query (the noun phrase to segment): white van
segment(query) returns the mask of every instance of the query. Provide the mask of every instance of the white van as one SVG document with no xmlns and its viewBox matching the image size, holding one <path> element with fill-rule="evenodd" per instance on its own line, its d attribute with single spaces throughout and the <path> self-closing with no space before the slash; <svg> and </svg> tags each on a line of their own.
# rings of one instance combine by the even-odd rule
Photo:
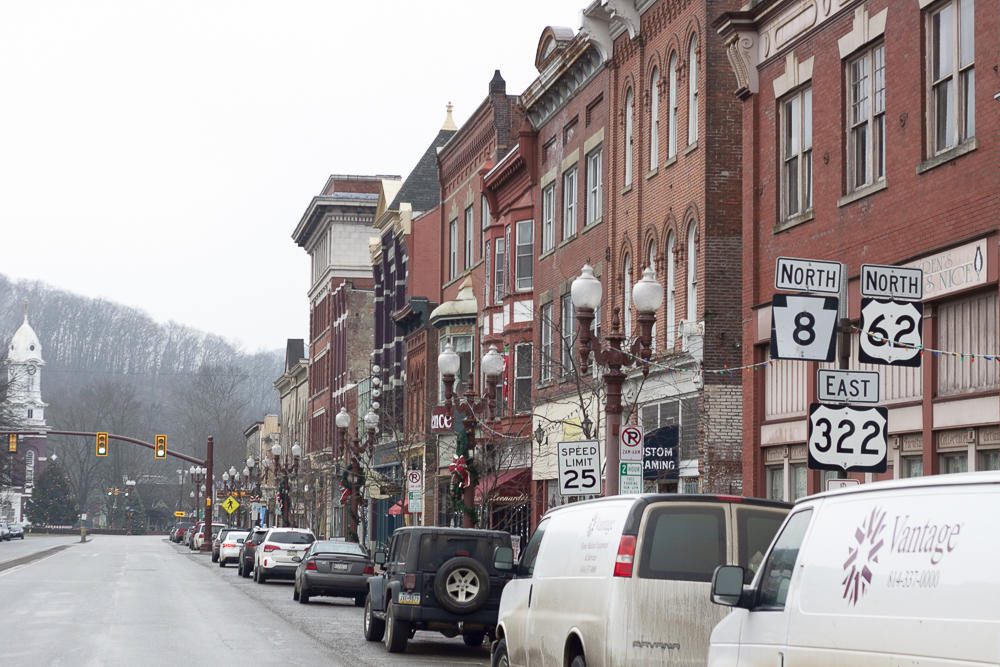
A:
<svg viewBox="0 0 1000 667">
<path fill-rule="evenodd" d="M 514 578 L 503 590 L 492 656 L 494 667 L 608 667 L 706 664 L 710 630 L 728 611 L 711 603 L 708 597 L 712 575 L 718 565 L 739 564 L 752 574 L 762 561 L 765 552 L 791 506 L 784 503 L 733 496 L 652 494 L 611 497 L 567 505 L 547 512 L 524 549 Z M 496 567 L 503 570 L 503 560 L 505 548 L 497 549 Z"/>
<path fill-rule="evenodd" d="M 936 476 L 863 485 L 802 499 L 794 507 L 751 585 L 744 586 L 744 573 L 737 567 L 719 567 L 712 580 L 712 601 L 739 608 L 720 622 L 711 635 L 710 667 L 829 665 L 942 667 L 946 665 L 999 665 L 1000 653 L 1000 472 L 980 472 Z"/>
</svg>

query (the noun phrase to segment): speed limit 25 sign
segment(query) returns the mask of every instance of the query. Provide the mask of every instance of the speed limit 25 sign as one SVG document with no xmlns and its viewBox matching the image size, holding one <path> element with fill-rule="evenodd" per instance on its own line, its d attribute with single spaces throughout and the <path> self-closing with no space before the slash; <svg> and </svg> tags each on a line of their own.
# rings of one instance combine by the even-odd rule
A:
<svg viewBox="0 0 1000 667">
<path fill-rule="evenodd" d="M 923 304 L 919 302 L 863 298 L 861 303 L 859 361 L 863 363 L 900 366 L 919 367 L 921 362 L 920 349 L 922 342 L 922 326 Z"/>
<path fill-rule="evenodd" d="M 599 443 L 596 439 L 588 441 L 569 441 L 559 442 L 557 446 L 558 461 L 559 491 L 562 496 L 601 495 L 601 460 Z"/>
<path fill-rule="evenodd" d="M 836 334 L 839 311 L 839 299 L 835 297 L 802 296 L 779 294 L 775 294 L 772 303 L 772 313 L 770 353 L 772 359 L 791 359 L 829 362 L 834 360 L 836 348 Z"/>
<path fill-rule="evenodd" d="M 811 403 L 809 413 L 808 468 L 822 470 L 881 473 L 887 470 L 888 409 L 880 406 L 862 407 L 847 405 L 832 405 Z"/>
</svg>

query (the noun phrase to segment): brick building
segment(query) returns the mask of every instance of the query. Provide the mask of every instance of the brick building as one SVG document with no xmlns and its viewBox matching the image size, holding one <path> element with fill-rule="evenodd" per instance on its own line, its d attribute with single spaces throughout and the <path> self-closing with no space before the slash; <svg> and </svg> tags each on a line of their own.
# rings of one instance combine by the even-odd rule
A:
<svg viewBox="0 0 1000 667">
<path fill-rule="evenodd" d="M 889 408 L 889 478 L 1000 467 L 1000 374 L 998 370 L 997 203 L 998 118 L 993 76 L 974 76 L 990 63 L 1000 44 L 1000 18 L 993 4 L 968 0 L 877 0 L 824 3 L 763 0 L 741 11 L 729 13 L 715 25 L 728 47 L 743 108 L 743 278 L 744 364 L 767 362 L 775 259 L 781 255 L 844 262 L 849 270 L 849 317 L 857 326 L 860 310 L 858 277 L 862 263 L 911 266 L 924 269 L 923 353 L 920 368 L 863 366 L 881 371 L 881 403 Z M 828 364 L 787 360 L 743 375 L 744 493 L 790 500 L 825 488 L 826 473 L 806 469 L 807 409 L 816 399 L 816 370 Z M 852 336 L 851 366 L 857 369 L 859 336 Z"/>
<path fill-rule="evenodd" d="M 534 403 L 532 432 L 541 428 L 542 441 L 533 440 L 532 475 L 536 517 L 566 500 L 558 494 L 556 442 L 588 437 L 603 440 L 603 395 L 594 395 L 600 384 L 600 372 L 577 376 L 576 315 L 569 293 L 570 285 L 586 261 L 592 262 L 597 277 L 601 277 L 608 245 L 606 205 L 607 199 L 603 176 L 607 169 L 607 152 L 603 150 L 608 116 L 608 72 L 601 47 L 582 33 L 559 27 L 548 27 L 542 32 L 534 59 L 539 75 L 518 98 L 535 134 L 533 175 L 535 235 L 540 241 L 535 253 L 534 288 L 537 304 L 534 315 Z M 584 414 L 593 425 L 588 435 L 581 430 Z M 599 313 L 595 323 L 600 330 Z"/>
<path fill-rule="evenodd" d="M 320 195 L 313 198 L 292 235 L 293 240 L 310 255 L 311 269 L 308 295 L 310 302 L 308 440 L 302 446 L 304 458 L 324 449 L 331 449 L 333 460 L 344 461 L 344 450 L 334 420 L 341 407 L 347 407 L 347 390 L 368 376 L 374 341 L 374 282 L 372 277 L 369 238 L 375 235 L 375 213 L 383 181 L 400 181 L 398 176 L 333 176 L 329 178 Z M 282 454 L 291 450 L 289 442 Z"/>
<path fill-rule="evenodd" d="M 669 425 L 679 427 L 679 478 L 670 472 L 651 482 L 660 490 L 736 493 L 741 492 L 741 381 L 739 376 L 701 372 L 739 364 L 741 339 L 740 304 L 741 258 L 740 194 L 741 140 L 738 101 L 731 95 L 732 81 L 723 41 L 710 27 L 723 11 L 738 8 L 736 0 L 702 0 L 683 2 L 616 2 L 613 11 L 597 3 L 584 10 L 583 32 L 609 55 L 608 108 L 609 120 L 604 145 L 609 167 L 604 176 L 608 194 L 606 236 L 608 243 L 604 272 L 607 289 L 605 327 L 612 324 L 611 307 L 620 307 L 623 330 L 630 339 L 638 333 L 630 291 L 649 266 L 666 291 L 654 331 L 653 360 L 648 378 L 633 369 L 624 388 L 625 420 L 640 423 L 647 433 Z"/>
</svg>

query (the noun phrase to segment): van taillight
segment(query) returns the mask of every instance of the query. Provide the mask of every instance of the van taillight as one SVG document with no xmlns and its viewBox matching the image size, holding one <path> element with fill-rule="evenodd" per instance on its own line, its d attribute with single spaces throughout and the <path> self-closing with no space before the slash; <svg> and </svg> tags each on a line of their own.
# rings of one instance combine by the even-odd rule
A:
<svg viewBox="0 0 1000 667">
<path fill-rule="evenodd" d="M 306 561 L 305 570 L 308 571 L 316 571 L 317 569 L 315 562 L 311 560 Z"/>
<path fill-rule="evenodd" d="M 635 536 L 622 536 L 616 558 L 614 572 L 614 576 L 619 577 L 631 577 L 633 565 L 635 545 Z"/>
<path fill-rule="evenodd" d="M 408 574 L 404 576 L 403 585 L 406 590 L 411 591 L 415 589 L 416 585 L 415 574 Z"/>
</svg>

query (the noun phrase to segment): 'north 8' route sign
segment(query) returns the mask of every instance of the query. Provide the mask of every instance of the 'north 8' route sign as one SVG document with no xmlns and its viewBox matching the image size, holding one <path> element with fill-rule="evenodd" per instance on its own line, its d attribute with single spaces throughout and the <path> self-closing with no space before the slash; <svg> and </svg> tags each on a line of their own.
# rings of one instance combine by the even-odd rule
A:
<svg viewBox="0 0 1000 667">
<path fill-rule="evenodd" d="M 835 359 L 836 330 L 839 310 L 839 299 L 835 297 L 799 296 L 775 294 L 772 303 L 772 313 L 770 353 L 772 359 L 792 359 L 829 362 Z"/>
</svg>

